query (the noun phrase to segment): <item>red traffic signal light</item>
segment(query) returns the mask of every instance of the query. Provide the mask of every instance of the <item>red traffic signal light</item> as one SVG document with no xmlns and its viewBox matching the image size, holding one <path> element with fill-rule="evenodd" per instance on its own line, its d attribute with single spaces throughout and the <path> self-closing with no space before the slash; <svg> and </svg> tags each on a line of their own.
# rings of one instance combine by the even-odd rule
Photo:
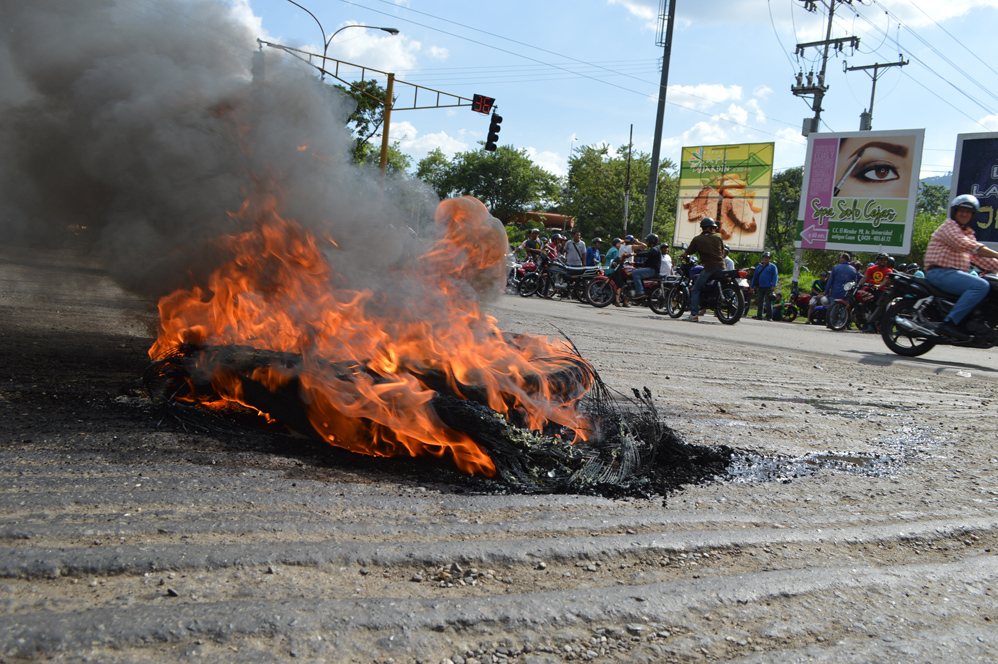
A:
<svg viewBox="0 0 998 664">
<path fill-rule="evenodd" d="M 495 151 L 497 148 L 498 135 L 501 129 L 502 117 L 494 113 L 493 113 L 490 125 L 489 131 L 484 149 L 488 151 Z"/>
</svg>

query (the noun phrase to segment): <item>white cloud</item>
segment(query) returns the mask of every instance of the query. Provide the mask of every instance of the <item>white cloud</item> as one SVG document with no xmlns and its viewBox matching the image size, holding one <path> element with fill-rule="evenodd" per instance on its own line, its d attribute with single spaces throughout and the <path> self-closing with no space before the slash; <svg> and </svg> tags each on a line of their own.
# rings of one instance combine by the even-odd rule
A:
<svg viewBox="0 0 998 664">
<path fill-rule="evenodd" d="M 998 115 L 989 115 L 979 120 L 979 123 L 985 127 L 990 131 L 998 131 Z"/>
<path fill-rule="evenodd" d="M 616 5 L 621 6 L 630 14 L 641 21 L 646 29 L 657 30 L 659 19 L 659 13 L 657 3 L 653 4 L 631 0 L 607 0 L 607 3 L 612 6 Z"/>
<path fill-rule="evenodd" d="M 391 72 L 414 69 L 417 61 L 417 55 L 422 49 L 422 44 L 401 34 L 394 36 L 379 30 L 357 28 L 344 31 L 335 36 L 330 42 L 327 54 L 338 59 L 353 63 L 360 63 L 377 70 Z M 341 28 L 347 25 L 365 25 L 361 21 L 345 21 Z"/>
<path fill-rule="evenodd" d="M 766 114 L 762 109 L 757 99 L 752 98 L 745 104 L 755 113 L 755 123 L 765 123 L 767 118 Z"/>
<path fill-rule="evenodd" d="M 449 50 L 445 48 L 436 46 L 431 46 L 427 51 L 428 55 L 432 58 L 438 60 L 446 60 L 449 56 Z"/>
<path fill-rule="evenodd" d="M 699 109 L 705 109 L 717 103 L 723 103 L 742 99 L 742 86 L 734 85 L 727 86 L 718 84 L 699 84 L 694 86 L 673 85 L 668 87 L 667 96 L 668 101 L 688 108 Z"/>
<path fill-rule="evenodd" d="M 538 166 L 549 172 L 561 177 L 567 175 L 567 161 L 565 156 L 552 151 L 538 151 L 532 147 L 526 147 L 525 151 L 528 157 Z"/>
<path fill-rule="evenodd" d="M 904 24 L 910 28 L 917 28 L 928 27 L 952 18 L 960 17 L 977 8 L 987 8 L 998 9 L 998 0 L 948 0 L 944 2 L 927 0 L 906 0 L 902 2 L 897 0 L 882 0 L 883 5 Z"/>
<path fill-rule="evenodd" d="M 270 40 L 270 38 L 264 30 L 262 22 L 262 18 L 255 15 L 250 4 L 250 0 L 230 0 L 230 5 L 232 16 L 239 22 L 243 24 L 255 35 L 259 35 L 261 39 Z"/>
<path fill-rule="evenodd" d="M 407 121 L 392 123 L 389 132 L 391 141 L 400 141 L 400 149 L 405 153 L 413 157 L 414 164 L 423 158 L 434 149 L 440 149 L 448 159 L 452 158 L 455 154 L 469 149 L 469 142 L 462 137 L 455 137 L 443 132 L 431 133 L 420 136 L 419 132 L 413 124 Z"/>
<path fill-rule="evenodd" d="M 765 85 L 761 85 L 754 89 L 752 93 L 753 96 L 761 99 L 765 99 L 774 91 L 769 86 Z"/>
</svg>

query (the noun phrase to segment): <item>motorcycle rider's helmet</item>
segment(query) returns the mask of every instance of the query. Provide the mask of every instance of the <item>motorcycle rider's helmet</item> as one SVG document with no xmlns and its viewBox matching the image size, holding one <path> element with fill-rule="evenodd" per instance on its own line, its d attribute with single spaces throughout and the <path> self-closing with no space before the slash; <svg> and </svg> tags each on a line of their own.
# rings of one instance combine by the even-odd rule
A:
<svg viewBox="0 0 998 664">
<path fill-rule="evenodd" d="M 950 218 L 954 218 L 955 212 L 957 208 L 970 210 L 975 214 L 980 211 L 980 202 L 975 196 L 968 194 L 962 194 L 953 199 L 950 208 Z"/>
<path fill-rule="evenodd" d="M 541 232 L 540 231 L 540 230 L 536 228 L 533 228 L 529 230 L 528 234 L 532 235 L 532 234 Z"/>
<path fill-rule="evenodd" d="M 624 241 L 620 238 L 615 238 L 611 241 L 611 245 L 615 247 L 619 244 L 620 244 Z"/>
<path fill-rule="evenodd" d="M 624 241 L 627 242 L 632 241 L 635 239 L 633 235 L 632 235 L 629 234 L 624 237 Z"/>
<path fill-rule="evenodd" d="M 890 259 L 890 257 L 887 253 L 883 252 L 881 252 L 877 254 L 876 259 L 878 261 L 882 259 Z"/>
<path fill-rule="evenodd" d="M 644 241 L 646 245 L 650 246 L 654 246 L 658 244 L 659 240 L 658 234 L 651 233 L 646 236 Z"/>
<path fill-rule="evenodd" d="M 819 277 L 820 278 L 827 278 L 830 276 L 830 272 L 826 270 L 820 272 Z"/>
<path fill-rule="evenodd" d="M 718 228 L 718 225 L 715 220 L 709 217 L 704 217 L 700 222 L 700 226 L 702 230 L 706 230 L 709 228 Z"/>
<path fill-rule="evenodd" d="M 556 241 L 559 240 L 565 240 L 566 238 L 565 236 L 559 233 L 556 233 L 553 237 L 552 239 Z"/>
<path fill-rule="evenodd" d="M 599 243 L 603 242 L 601 241 L 603 240 L 599 237 L 594 237 L 592 240 L 592 244 Z"/>
<path fill-rule="evenodd" d="M 919 270 L 919 265 L 916 263 L 911 263 L 906 266 L 905 272 L 909 274 L 913 274 Z"/>
</svg>

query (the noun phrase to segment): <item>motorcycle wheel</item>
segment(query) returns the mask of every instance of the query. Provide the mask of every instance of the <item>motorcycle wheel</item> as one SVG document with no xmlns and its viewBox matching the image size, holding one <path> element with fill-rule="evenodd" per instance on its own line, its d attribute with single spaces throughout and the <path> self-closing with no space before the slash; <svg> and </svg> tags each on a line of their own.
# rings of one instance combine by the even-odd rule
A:
<svg viewBox="0 0 998 664">
<path fill-rule="evenodd" d="M 669 313 L 667 300 L 670 290 L 666 289 L 663 285 L 659 285 L 650 293 L 648 301 L 649 306 L 653 312 L 659 315 L 665 315 Z"/>
<path fill-rule="evenodd" d="M 530 273 L 523 278 L 519 283 L 517 289 L 518 294 L 522 297 L 530 297 L 536 293 L 540 285 L 540 277 L 535 273 Z"/>
<path fill-rule="evenodd" d="M 827 309 L 826 314 L 827 326 L 834 331 L 840 331 L 848 328 L 850 321 L 850 312 L 848 306 L 840 302 L 836 302 Z"/>
<path fill-rule="evenodd" d="M 666 312 L 671 318 L 680 318 L 689 306 L 689 294 L 688 289 L 684 286 L 674 286 L 667 290 L 665 297 L 666 299 Z"/>
<path fill-rule="evenodd" d="M 715 309 L 718 318 L 723 324 L 732 325 L 738 322 L 742 316 L 744 308 L 744 297 L 740 289 L 732 287 L 727 287 L 722 290 L 720 298 Z"/>
<path fill-rule="evenodd" d="M 615 289 L 610 280 L 605 278 L 593 280 L 589 285 L 586 292 L 587 297 L 589 301 L 594 307 L 603 308 L 607 306 L 613 301 L 615 294 Z"/>
<path fill-rule="evenodd" d="M 911 333 L 898 326 L 896 320 L 897 318 L 917 320 L 917 315 L 914 309 L 914 301 L 909 299 L 903 299 L 890 306 L 882 319 L 880 329 L 881 337 L 889 349 L 897 354 L 908 357 L 919 356 L 931 350 L 937 343 L 934 339 L 918 336 L 911 336 Z"/>
<path fill-rule="evenodd" d="M 799 313 L 797 307 L 794 305 L 788 305 L 784 307 L 783 314 L 783 322 L 793 322 L 797 317 Z"/>
</svg>

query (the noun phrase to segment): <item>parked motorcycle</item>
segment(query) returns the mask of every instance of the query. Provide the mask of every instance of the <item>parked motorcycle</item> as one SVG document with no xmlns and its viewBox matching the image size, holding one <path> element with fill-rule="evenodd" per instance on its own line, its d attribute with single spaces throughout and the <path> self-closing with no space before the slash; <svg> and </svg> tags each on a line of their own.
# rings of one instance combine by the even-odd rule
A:
<svg viewBox="0 0 998 664">
<path fill-rule="evenodd" d="M 524 262 L 518 262 L 510 255 L 507 264 L 507 276 L 506 287 L 508 292 L 518 292 L 520 283 L 527 274 L 536 270 L 536 263 L 531 260 Z"/>
<path fill-rule="evenodd" d="M 571 267 L 556 261 L 543 261 L 542 268 L 525 276 L 519 286 L 518 291 L 521 296 L 528 297 L 534 294 L 538 294 L 547 299 L 559 294 L 562 298 L 569 297 L 588 303 L 587 290 L 590 282 L 599 275 L 601 271 L 599 267 Z"/>
<path fill-rule="evenodd" d="M 617 299 L 623 304 L 637 303 L 646 304 L 656 313 L 662 315 L 666 314 L 665 303 L 665 290 L 663 286 L 663 280 L 669 277 L 653 276 L 643 280 L 644 295 L 638 296 L 635 291 L 631 274 L 635 268 L 630 265 L 622 265 L 618 259 L 612 264 L 613 272 L 608 276 L 601 275 L 594 278 L 588 286 L 587 293 L 588 301 L 594 306 L 600 308 L 606 307 Z"/>
<path fill-rule="evenodd" d="M 736 324 L 745 311 L 744 289 L 748 288 L 747 272 L 743 270 L 723 270 L 705 284 L 700 296 L 700 307 L 702 311 L 713 308 L 722 324 Z M 704 267 L 685 260 L 678 267 L 679 273 L 683 278 L 669 285 L 665 297 L 666 312 L 673 318 L 679 318 L 691 305 L 691 287 Z"/>
<path fill-rule="evenodd" d="M 848 328 L 850 324 L 855 324 L 858 329 L 876 332 L 883 314 L 889 301 L 885 291 L 871 284 L 864 284 L 860 287 L 858 281 L 846 283 L 846 291 L 845 296 L 830 304 L 827 311 L 827 326 L 833 330 L 838 331 Z"/>
<path fill-rule="evenodd" d="M 788 322 L 793 322 L 802 312 L 806 312 L 809 306 L 811 295 L 801 292 L 798 286 L 793 286 L 790 294 L 789 301 L 784 305 L 783 314 L 783 321 Z"/>
<path fill-rule="evenodd" d="M 890 350 L 900 355 L 912 357 L 924 354 L 939 344 L 978 348 L 990 348 L 998 345 L 998 277 L 991 275 L 982 275 L 990 283 L 991 288 L 986 298 L 966 317 L 963 327 L 971 338 L 965 341 L 956 341 L 937 334 L 935 329 L 952 309 L 959 297 L 937 289 L 924 278 L 895 272 L 887 276 L 892 281 L 887 290 L 887 299 L 890 304 L 881 320 L 880 333 L 885 343 Z"/>
</svg>

